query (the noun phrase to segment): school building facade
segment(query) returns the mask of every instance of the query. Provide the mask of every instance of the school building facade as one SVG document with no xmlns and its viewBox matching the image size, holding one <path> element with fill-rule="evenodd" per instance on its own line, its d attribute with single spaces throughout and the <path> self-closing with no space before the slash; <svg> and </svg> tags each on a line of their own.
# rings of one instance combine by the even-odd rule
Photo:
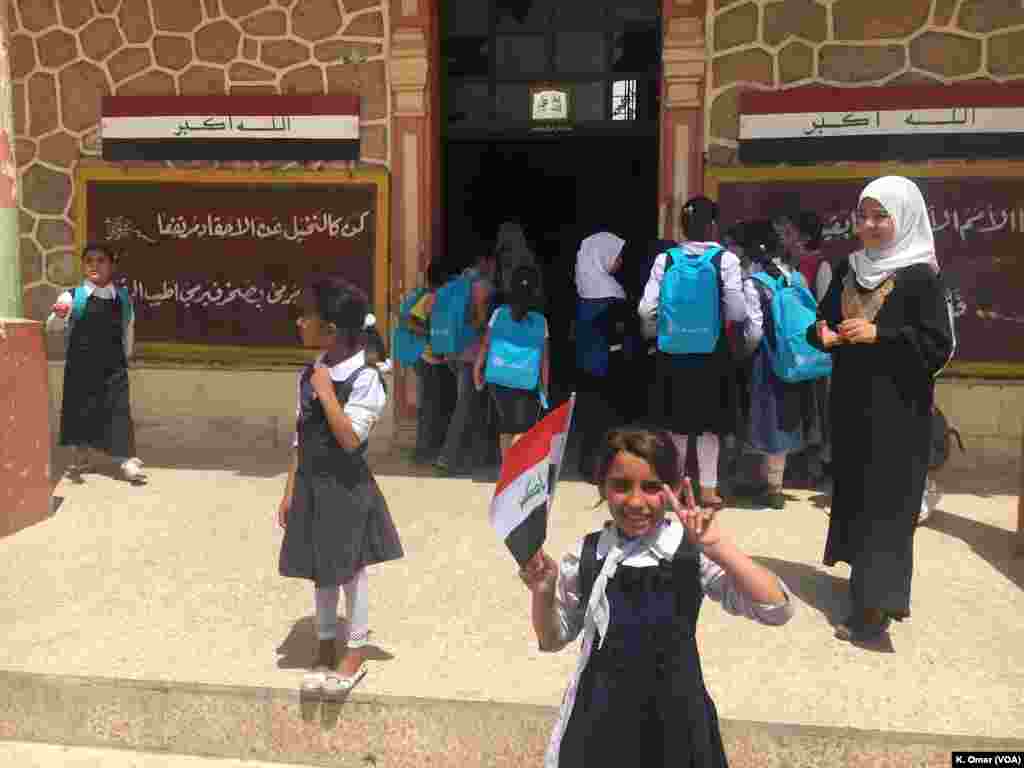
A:
<svg viewBox="0 0 1024 768">
<path fill-rule="evenodd" d="M 387 247 L 374 258 L 386 260 L 386 306 L 374 306 L 386 330 L 401 294 L 421 282 L 429 258 L 456 249 L 460 224 L 448 209 L 469 209 L 459 189 L 464 168 L 513 144 L 524 153 L 570 154 L 575 141 L 617 141 L 639 147 L 633 167 L 619 165 L 605 180 L 610 190 L 637 174 L 648 180 L 642 196 L 653 234 L 674 237 L 681 202 L 704 189 L 706 174 L 739 165 L 740 93 L 812 85 L 888 87 L 1024 81 L 1024 6 L 1015 0 L 614 0 L 90 0 L 8 0 L 3 18 L 1 70 L 7 103 L 0 171 L 15 182 L 17 248 L 4 251 L 0 313 L 42 321 L 61 290 L 80 281 L 76 250 L 76 173 L 103 165 L 99 125 L 103 95 L 174 96 L 200 95 L 357 94 L 360 98 L 359 168 L 375 168 L 387 176 Z M 131 373 L 137 420 L 212 418 L 259 424 L 283 446 L 293 423 L 294 368 L 247 376 L 244 402 L 235 397 L 237 371 L 190 366 L 148 366 L 145 360 Z M 970 444 L 970 461 L 1018 461 L 1024 408 L 1018 385 L 1003 380 L 953 379 L 940 383 L 940 398 Z M 393 412 L 375 439 L 377 450 L 411 441 L 415 418 L 415 389 L 411 372 L 395 371 Z M 575 110 L 559 123 L 530 113 L 537 85 L 558 94 L 571 85 Z M 351 163 L 329 160 L 290 165 L 310 175 L 345 171 Z M 202 161 L 164 165 L 249 170 L 282 164 Z M 59 396 L 61 345 L 48 341 L 52 400 Z M 564 259 L 575 258 L 567 244 L 580 233 L 563 234 Z M 600 168 L 615 152 L 607 152 L 584 164 Z"/>
</svg>

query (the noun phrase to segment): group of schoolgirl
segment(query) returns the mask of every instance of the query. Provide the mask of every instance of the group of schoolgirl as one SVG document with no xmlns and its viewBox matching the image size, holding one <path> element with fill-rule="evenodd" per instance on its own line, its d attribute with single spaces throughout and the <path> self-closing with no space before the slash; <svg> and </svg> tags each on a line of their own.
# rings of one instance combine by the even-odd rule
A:
<svg viewBox="0 0 1024 768">
<path fill-rule="evenodd" d="M 720 437 L 735 435 L 751 456 L 749 478 L 732 478 L 737 491 L 773 508 L 784 508 L 782 487 L 786 456 L 818 438 L 820 423 L 814 382 L 830 373 L 830 359 L 809 345 L 802 336 L 815 317 L 816 303 L 800 270 L 790 267 L 780 237 L 771 221 L 750 222 L 730 232 L 731 250 L 718 244 L 718 206 L 703 196 L 688 200 L 680 215 L 684 242 L 657 255 L 638 308 L 646 334 L 656 342 L 650 418 L 672 434 L 685 466 L 688 438 L 695 437 L 701 504 L 718 509 L 725 503 L 718 491 Z"/>
<path fill-rule="evenodd" d="M 547 321 L 536 309 L 540 300 L 540 273 L 534 265 L 521 265 L 501 277 L 498 291 L 497 254 L 486 250 L 477 265 L 446 281 L 436 262 L 427 271 L 427 286 L 403 298 L 393 346 L 399 363 L 415 366 L 419 381 L 416 461 L 431 463 L 444 474 L 455 475 L 471 470 L 471 461 L 487 452 L 486 435 L 481 429 L 487 422 L 489 404 L 493 406 L 502 458 L 510 446 L 536 423 L 546 407 L 550 365 Z M 454 406 L 446 393 L 446 380 L 454 374 Z"/>
</svg>

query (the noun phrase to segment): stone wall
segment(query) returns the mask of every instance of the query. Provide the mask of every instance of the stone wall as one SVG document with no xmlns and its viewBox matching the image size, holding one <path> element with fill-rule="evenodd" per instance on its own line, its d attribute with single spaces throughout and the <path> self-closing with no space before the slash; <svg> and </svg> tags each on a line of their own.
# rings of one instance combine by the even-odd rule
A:
<svg viewBox="0 0 1024 768">
<path fill-rule="evenodd" d="M 708 161 L 710 165 L 735 165 L 739 122 L 739 92 L 746 88 L 779 89 L 811 84 L 842 86 L 943 84 L 962 81 L 1005 82 L 1024 77 L 1024 4 L 1019 0 L 713 0 L 708 15 L 709 67 L 706 94 Z"/>
<path fill-rule="evenodd" d="M 78 281 L 78 257 L 73 251 L 73 178 L 78 162 L 101 155 L 98 131 L 101 95 L 287 94 L 359 93 L 362 97 L 361 161 L 388 164 L 389 93 L 387 79 L 388 3 L 383 0 L 9 0 L 10 64 L 13 82 L 15 154 L 20 176 L 20 260 L 27 317 L 43 320 L 61 289 Z"/>
</svg>

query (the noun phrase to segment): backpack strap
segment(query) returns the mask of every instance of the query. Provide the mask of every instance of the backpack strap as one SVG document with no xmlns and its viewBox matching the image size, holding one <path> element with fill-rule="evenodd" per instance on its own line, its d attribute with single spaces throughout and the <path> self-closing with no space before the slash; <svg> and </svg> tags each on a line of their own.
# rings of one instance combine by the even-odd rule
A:
<svg viewBox="0 0 1024 768">
<path fill-rule="evenodd" d="M 134 316 L 134 309 L 128 289 L 122 286 L 117 289 L 116 292 L 121 302 L 121 307 L 123 327 L 127 327 L 128 324 Z"/>
<path fill-rule="evenodd" d="M 71 289 L 72 301 L 72 312 L 71 310 L 72 319 L 77 322 L 81 319 L 85 311 L 85 307 L 89 297 L 85 290 L 83 282 L 83 285 Z"/>
<path fill-rule="evenodd" d="M 583 542 L 578 574 L 578 591 L 583 609 L 589 604 L 590 596 L 597 573 L 597 546 L 603 530 L 590 533 L 585 537 Z"/>
<path fill-rule="evenodd" d="M 348 387 L 350 392 L 356 381 L 363 371 L 368 370 L 373 371 L 379 379 L 380 383 L 386 394 L 387 394 L 386 384 L 380 372 L 375 366 L 364 364 L 347 377 L 344 381 L 340 383 Z"/>
<path fill-rule="evenodd" d="M 684 254 L 679 246 L 668 249 L 666 252 L 666 256 L 665 273 L 674 265 L 675 258 L 682 258 Z"/>
</svg>

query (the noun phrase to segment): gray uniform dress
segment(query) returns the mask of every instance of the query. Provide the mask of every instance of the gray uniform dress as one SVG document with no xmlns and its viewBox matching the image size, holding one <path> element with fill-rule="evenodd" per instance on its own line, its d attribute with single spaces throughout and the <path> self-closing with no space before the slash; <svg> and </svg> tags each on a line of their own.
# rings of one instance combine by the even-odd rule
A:
<svg viewBox="0 0 1024 768">
<path fill-rule="evenodd" d="M 300 412 L 298 420 L 298 462 L 292 503 L 280 555 L 279 571 L 282 576 L 310 579 L 319 587 L 331 587 L 347 583 L 363 567 L 401 558 L 404 553 L 385 499 L 366 461 L 366 441 L 354 452 L 348 452 L 340 445 L 332 432 L 322 405 L 315 397 L 311 383 L 313 365 L 308 365 L 300 377 Z M 333 382 L 338 399 L 343 404 L 348 400 L 356 380 L 368 366 L 357 368 L 344 382 Z"/>
</svg>

